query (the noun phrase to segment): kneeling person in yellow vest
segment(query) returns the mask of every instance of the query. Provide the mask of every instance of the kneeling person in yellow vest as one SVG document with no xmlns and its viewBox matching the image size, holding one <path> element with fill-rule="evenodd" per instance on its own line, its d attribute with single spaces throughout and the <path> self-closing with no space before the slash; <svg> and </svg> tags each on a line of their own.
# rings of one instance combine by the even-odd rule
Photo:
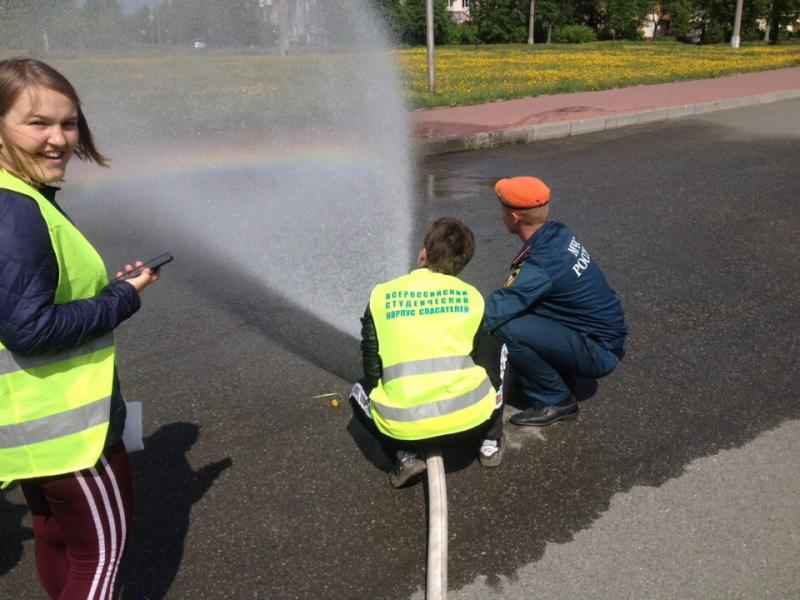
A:
<svg viewBox="0 0 800 600">
<path fill-rule="evenodd" d="M 480 447 L 479 458 L 485 466 L 499 466 L 502 455 L 502 405 L 485 369 L 473 362 L 473 344 L 483 316 L 484 302 L 479 290 L 455 277 L 473 257 L 475 241 L 471 230 L 457 219 L 443 218 L 436 221 L 427 232 L 418 260 L 419 268 L 408 274 L 374 287 L 362 323 L 362 355 L 365 377 L 355 385 L 350 398 L 355 416 L 376 438 L 395 465 L 390 474 L 390 483 L 399 488 L 426 469 L 420 455 L 428 449 L 455 445 Z"/>
</svg>

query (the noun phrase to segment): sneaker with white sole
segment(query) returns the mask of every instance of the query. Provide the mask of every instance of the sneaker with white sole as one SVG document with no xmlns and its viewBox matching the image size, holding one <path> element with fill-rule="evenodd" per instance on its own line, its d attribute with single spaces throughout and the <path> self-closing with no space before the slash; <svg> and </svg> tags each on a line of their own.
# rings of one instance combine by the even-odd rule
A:
<svg viewBox="0 0 800 600">
<path fill-rule="evenodd" d="M 425 461 L 420 458 L 415 454 L 411 453 L 403 453 L 403 456 L 397 460 L 391 472 L 389 477 L 391 485 L 395 488 L 399 488 L 403 486 L 416 476 L 424 472 L 427 467 Z"/>
<path fill-rule="evenodd" d="M 491 440 L 484 440 L 479 451 L 479 461 L 482 466 L 487 467 L 498 467 L 502 462 L 505 447 L 504 436 L 499 441 Z"/>
</svg>

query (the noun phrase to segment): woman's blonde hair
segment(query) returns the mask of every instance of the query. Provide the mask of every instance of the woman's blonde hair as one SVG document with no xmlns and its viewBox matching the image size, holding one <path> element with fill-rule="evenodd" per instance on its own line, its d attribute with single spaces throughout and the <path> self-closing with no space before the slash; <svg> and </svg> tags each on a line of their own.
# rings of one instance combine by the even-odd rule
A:
<svg viewBox="0 0 800 600">
<path fill-rule="evenodd" d="M 108 158 L 101 154 L 95 146 L 92 134 L 81 108 L 80 100 L 74 88 L 64 76 L 53 68 L 38 60 L 26 58 L 13 58 L 0 61 L 0 142 L 6 150 L 7 159 L 12 163 L 8 165 L 15 174 L 31 182 L 36 182 L 41 178 L 33 161 L 16 147 L 7 134 L 5 127 L 5 117 L 23 92 L 41 86 L 62 94 L 68 98 L 76 105 L 78 112 L 77 125 L 79 136 L 75 154 L 79 159 L 97 163 L 102 166 L 108 166 Z"/>
</svg>

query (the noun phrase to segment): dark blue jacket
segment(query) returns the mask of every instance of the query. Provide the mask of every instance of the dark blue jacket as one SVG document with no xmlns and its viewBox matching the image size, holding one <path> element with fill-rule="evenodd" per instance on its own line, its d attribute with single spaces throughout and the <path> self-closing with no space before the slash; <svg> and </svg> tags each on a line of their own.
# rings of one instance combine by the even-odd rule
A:
<svg viewBox="0 0 800 600">
<path fill-rule="evenodd" d="M 551 319 L 573 329 L 584 333 L 608 350 L 622 349 L 628 331 L 619 297 L 610 287 L 596 262 L 567 226 L 555 221 L 548 221 L 529 238 L 513 262 L 506 286 L 488 295 L 481 332 L 491 332 L 521 314 L 529 313 Z"/>
<path fill-rule="evenodd" d="M 59 275 L 57 262 L 45 220 L 33 198 L 0 188 L 0 340 L 12 352 L 25 356 L 29 356 L 78 346 L 90 339 L 108 333 L 140 308 L 139 294 L 131 284 L 121 281 L 110 284 L 96 297 L 60 305 L 53 304 Z M 115 369 L 111 405 L 111 415 L 107 444 L 116 443 L 121 437 L 125 419 L 125 409 Z M 39 191 L 63 214 L 54 197 L 58 188 L 44 185 Z"/>
</svg>

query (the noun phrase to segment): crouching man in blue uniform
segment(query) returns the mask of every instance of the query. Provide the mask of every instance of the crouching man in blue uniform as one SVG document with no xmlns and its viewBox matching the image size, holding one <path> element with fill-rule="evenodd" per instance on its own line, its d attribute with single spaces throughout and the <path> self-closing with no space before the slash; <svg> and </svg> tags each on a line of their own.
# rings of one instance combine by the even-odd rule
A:
<svg viewBox="0 0 800 600">
<path fill-rule="evenodd" d="M 548 220 L 550 189 L 539 179 L 532 177 L 516 177 L 498 181 L 495 187 L 503 222 L 509 232 L 519 237 L 525 243 L 511 264 L 511 272 L 504 287 L 487 296 L 481 333 L 491 333 L 506 343 L 509 363 L 524 396 L 531 406 L 509 419 L 513 424 L 527 426 L 545 426 L 557 421 L 576 418 L 579 406 L 567 382 L 575 377 L 599 378 L 613 372 L 624 354 L 623 346 L 628 331 L 619 297 L 610 287 L 595 260 L 570 229 L 561 223 Z"/>
</svg>

